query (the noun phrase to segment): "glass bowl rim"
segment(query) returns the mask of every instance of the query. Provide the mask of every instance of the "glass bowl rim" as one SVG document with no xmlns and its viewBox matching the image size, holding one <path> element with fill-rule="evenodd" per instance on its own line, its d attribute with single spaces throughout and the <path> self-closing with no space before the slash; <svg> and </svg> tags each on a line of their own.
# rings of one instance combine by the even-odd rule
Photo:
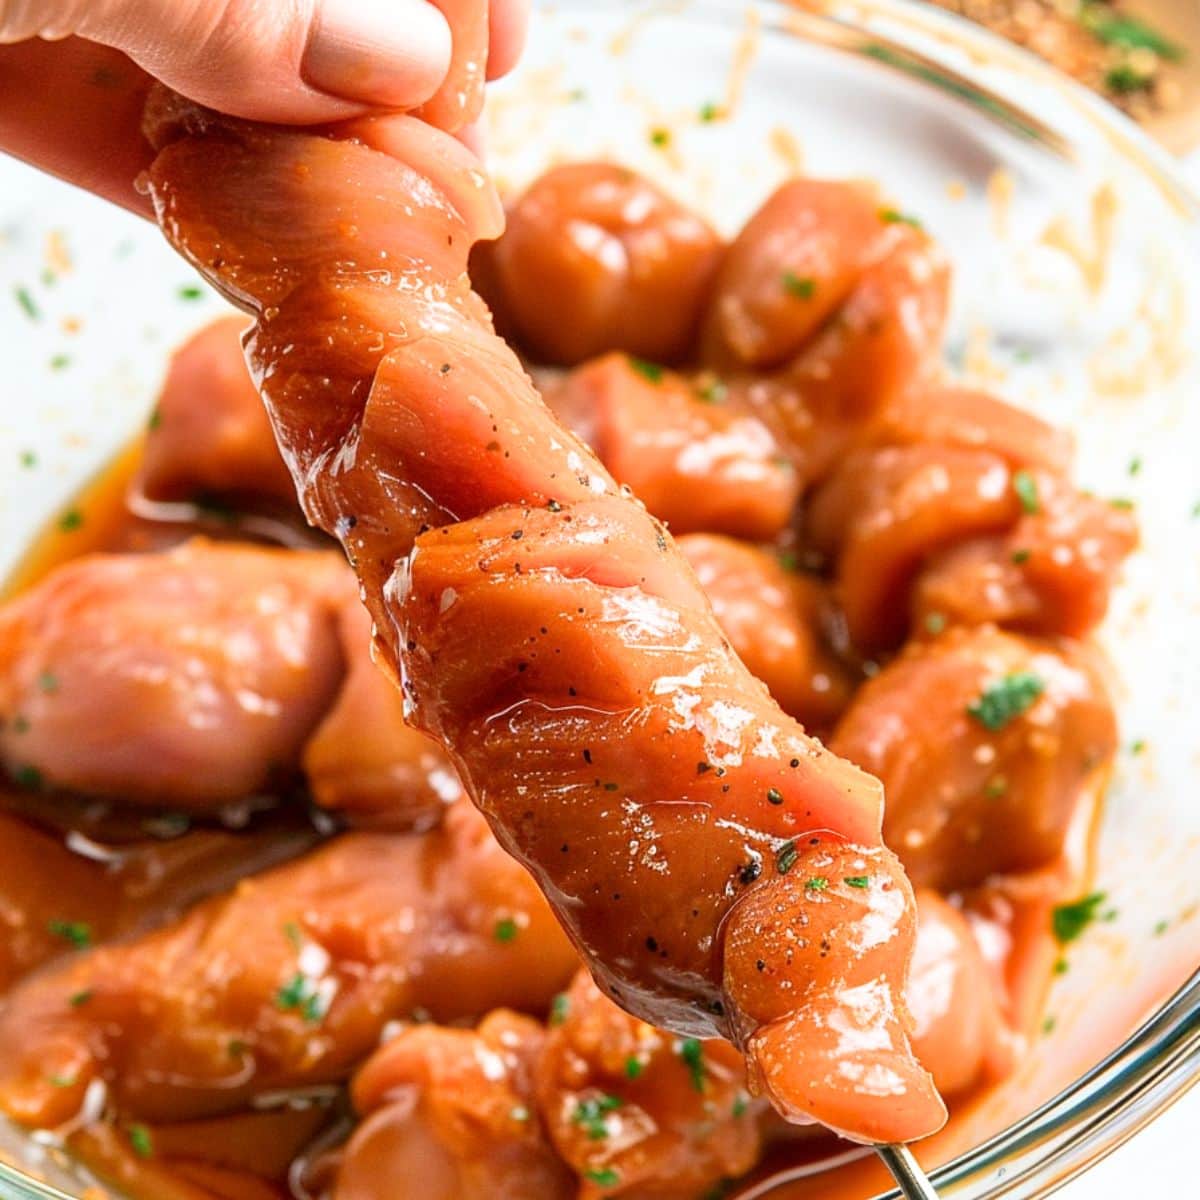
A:
<svg viewBox="0 0 1200 1200">
<path fill-rule="evenodd" d="M 781 30 L 832 50 L 875 59 L 879 66 L 918 78 L 996 124 L 1022 127 L 1029 136 L 1063 152 L 1075 139 L 1041 114 L 1028 110 L 981 78 L 969 64 L 1008 68 L 1045 91 L 1060 94 L 1131 171 L 1152 181 L 1200 238 L 1200 195 L 1186 182 L 1171 155 L 1117 109 L 1028 52 L 963 17 L 911 0 L 693 0 L 686 7 L 727 21 L 753 6 L 767 29 Z M 1048 1194 L 1105 1157 L 1200 1081 L 1200 969 L 1115 1050 L 1035 1111 L 930 1173 L 933 1182 L 945 1200 L 995 1200 Z M 0 1161 L 1 1200 L 76 1200 L 68 1193 Z M 749 1194 L 767 1198 L 778 1184 L 766 1179 Z M 655 0 L 625 0 L 627 8 L 651 7 Z M 901 1192 L 893 1189 L 876 1200 L 900 1200 Z M 872 19 L 886 21 L 887 30 L 869 26 Z"/>
</svg>

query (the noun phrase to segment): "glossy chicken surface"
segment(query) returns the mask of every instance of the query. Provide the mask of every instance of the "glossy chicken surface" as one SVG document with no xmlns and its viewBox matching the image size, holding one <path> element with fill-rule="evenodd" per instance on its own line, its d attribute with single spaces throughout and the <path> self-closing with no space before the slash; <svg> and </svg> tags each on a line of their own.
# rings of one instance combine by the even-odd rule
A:
<svg viewBox="0 0 1200 1200">
<path fill-rule="evenodd" d="M 99 554 L 64 565 L 0 612 L 0 713 L 0 753 L 14 781 L 32 790 L 55 789 L 198 813 L 282 790 L 302 768 L 315 801 L 356 821 L 400 828 L 434 824 L 460 790 L 454 771 L 437 745 L 405 723 L 396 687 L 370 660 L 370 622 L 358 601 L 353 577 L 336 555 L 195 540 L 163 554 Z"/>
<path fill-rule="evenodd" d="M 914 931 L 911 892 L 893 856 L 879 843 L 880 798 L 875 783 L 804 735 L 731 652 L 691 571 L 666 533 L 553 418 L 491 323 L 465 275 L 467 248 L 491 220 L 475 177 L 437 130 L 407 124 L 402 147 L 369 125 L 355 142 L 228 121 L 161 93 L 150 102 L 146 130 L 159 155 L 144 179 L 162 226 L 180 251 L 257 318 L 249 355 L 309 518 L 341 539 L 357 569 L 381 645 L 399 669 L 415 723 L 447 744 L 469 793 L 508 850 L 531 869 L 605 990 L 636 1015 L 690 1035 L 729 1035 L 746 1050 L 754 1082 L 792 1119 L 817 1120 L 865 1140 L 906 1140 L 941 1125 L 945 1109 L 909 1048 L 902 994 Z M 810 867 L 850 872 L 870 885 L 809 894 L 803 876 Z M 788 939 L 816 920 L 836 953 L 794 956 Z M 834 1012 L 853 1023 L 853 1037 L 811 1036 Z M 272 195 L 270 209 L 252 204 L 251 195 Z"/>
<path fill-rule="evenodd" d="M 241 882 L 231 893 L 205 901 L 173 925 L 131 940 L 84 950 L 31 977 L 10 994 L 0 1015 L 0 1110 L 26 1124 L 53 1128 L 75 1114 L 92 1079 L 102 1079 L 120 1110 L 146 1120 L 177 1120 L 237 1110 L 258 1094 L 343 1079 L 374 1046 L 387 1022 L 423 1011 L 442 1021 L 476 1017 L 502 1002 L 541 1012 L 574 970 L 576 958 L 527 873 L 500 849 L 477 814 L 465 803 L 453 806 L 442 829 L 430 834 L 346 834 L 299 860 Z"/>
<path fill-rule="evenodd" d="M 691 381 L 653 364 L 621 354 L 609 354 L 574 370 L 547 398 L 561 420 L 588 443 L 617 481 L 630 487 L 652 513 L 678 534 L 699 531 L 721 532 L 754 541 L 777 536 L 788 524 L 799 494 L 796 472 L 765 425 L 755 416 L 721 403 L 728 389 L 714 377 L 702 375 Z"/>
<path fill-rule="evenodd" d="M 475 1031 L 426 1025 L 409 1027 L 380 1049 L 356 1077 L 353 1092 L 362 1121 L 345 1147 L 331 1192 L 335 1200 L 365 1200 L 383 1194 L 409 1194 L 440 1200 L 565 1200 L 575 1195 L 572 1177 L 551 1146 L 534 1102 L 534 1069 L 547 1037 L 539 1022 L 502 1009 L 488 1015 Z"/>
<path fill-rule="evenodd" d="M 13 777 L 41 785 L 153 804 L 166 799 L 188 809 L 211 807 L 269 790 L 272 772 L 293 761 L 333 697 L 342 669 L 334 606 L 354 587 L 335 556 L 225 547 L 196 542 L 161 556 L 97 555 L 68 564 L 0 612 L 0 754 Z"/>
<path fill-rule="evenodd" d="M 483 250 L 492 284 L 488 297 L 502 321 L 544 361 L 573 365 L 610 350 L 621 350 L 657 362 L 675 362 L 689 350 L 723 248 L 708 224 L 633 171 L 608 163 L 572 163 L 547 171 L 513 204 L 504 238 Z"/>
<path fill-rule="evenodd" d="M 239 340 L 246 321 L 231 315 L 205 327 L 174 354 L 148 427 L 138 486 L 147 498 L 158 501 L 227 501 L 234 497 L 261 496 L 293 502 L 294 487 L 247 369 Z"/>
<path fill-rule="evenodd" d="M 855 677 L 830 646 L 828 627 L 834 614 L 827 589 L 821 581 L 787 566 L 788 558 L 731 539 L 707 534 L 693 534 L 679 539 L 679 546 L 695 572 L 733 649 L 756 677 L 764 682 L 781 707 L 811 730 L 825 732 L 848 703 Z"/>
<path fill-rule="evenodd" d="M 556 999 L 546 1026 L 506 1011 L 491 1013 L 474 1031 L 409 1025 L 377 1051 L 355 1077 L 352 1093 L 363 1122 L 337 1159 L 335 1197 L 369 1197 L 405 1183 L 415 1194 L 469 1198 L 495 1195 L 532 1200 L 610 1196 L 688 1200 L 710 1194 L 754 1165 L 767 1142 L 781 1133 L 765 1105 L 748 1094 L 740 1055 L 728 1042 L 678 1038 L 628 1016 L 607 999 L 584 971 Z M 963 913 L 931 890 L 917 891 L 920 927 L 907 996 L 915 1021 L 914 1044 L 944 1095 L 956 1096 L 1010 1072 L 1021 1041 L 1006 1021 L 1004 989 L 984 959 Z"/>
<path fill-rule="evenodd" d="M 1075 812 L 1115 753 L 1117 737 L 1113 710 L 1095 655 L 1069 642 L 1047 643 L 982 627 L 954 629 L 931 641 L 915 644 L 862 687 L 832 735 L 831 747 L 878 776 L 886 788 L 885 839 L 896 851 L 914 883 L 946 890 L 980 884 L 992 875 L 1032 870 L 1059 860 Z"/>
<path fill-rule="evenodd" d="M 159 156 L 146 181 L 170 238 L 255 319 L 240 372 L 241 317 L 205 328 L 175 356 L 125 491 L 86 519 L 113 542 L 39 572 L 0 611 L 0 893 L 0 1113 L 53 1133 L 133 1200 L 393 1200 L 394 1196 L 710 1200 L 773 1168 L 862 1141 L 915 1138 L 968 1108 L 1031 1053 L 1055 907 L 1082 894 L 1087 826 L 1118 744 L 1107 670 L 1090 638 L 1138 536 L 1133 513 L 1074 487 L 1069 437 L 998 397 L 945 382 L 939 360 L 950 271 L 934 239 L 867 185 L 796 178 L 777 190 L 726 247 L 702 218 L 622 166 L 558 166 L 515 201 L 499 241 L 501 207 L 465 146 L 414 116 L 361 119 L 334 136 L 227 122 L 160 94 L 147 119 Z M 447 130 L 470 120 L 487 23 L 472 25 L 450 83 L 422 115 Z M 298 536 L 300 512 L 345 547 L 351 571 L 322 534 Z M 547 381 L 544 406 L 524 369 Z"/>
</svg>

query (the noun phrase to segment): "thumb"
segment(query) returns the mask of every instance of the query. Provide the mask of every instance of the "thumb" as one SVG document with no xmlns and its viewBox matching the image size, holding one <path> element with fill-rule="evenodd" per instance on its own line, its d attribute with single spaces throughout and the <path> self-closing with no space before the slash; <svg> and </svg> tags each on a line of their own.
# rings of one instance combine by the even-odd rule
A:
<svg viewBox="0 0 1200 1200">
<path fill-rule="evenodd" d="M 0 0 L 0 43 L 35 37 L 56 38 L 73 34 L 120 49 L 152 75 L 193 100 L 232 115 L 281 123 L 317 123 L 345 118 L 372 106 L 410 109 L 429 99 L 442 83 L 450 64 L 451 32 L 441 12 L 426 0 Z"/>
</svg>

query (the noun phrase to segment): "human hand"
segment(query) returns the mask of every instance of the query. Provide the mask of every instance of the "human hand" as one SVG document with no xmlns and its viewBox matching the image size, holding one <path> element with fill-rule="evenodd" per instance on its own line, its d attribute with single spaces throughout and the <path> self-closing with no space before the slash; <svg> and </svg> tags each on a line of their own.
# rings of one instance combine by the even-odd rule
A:
<svg viewBox="0 0 1200 1200">
<path fill-rule="evenodd" d="M 377 108 L 410 109 L 433 96 L 448 71 L 454 32 L 440 8 L 452 13 L 463 6 L 419 0 L 0 0 L 0 83 L 0 148 L 131 208 L 144 209 L 131 184 L 147 158 L 139 127 L 144 98 L 153 78 L 206 105 L 234 115 L 277 122 L 308 124 L 335 121 Z M 492 0 L 488 7 L 489 41 L 488 78 L 498 77 L 513 66 L 523 45 L 529 0 Z"/>
</svg>

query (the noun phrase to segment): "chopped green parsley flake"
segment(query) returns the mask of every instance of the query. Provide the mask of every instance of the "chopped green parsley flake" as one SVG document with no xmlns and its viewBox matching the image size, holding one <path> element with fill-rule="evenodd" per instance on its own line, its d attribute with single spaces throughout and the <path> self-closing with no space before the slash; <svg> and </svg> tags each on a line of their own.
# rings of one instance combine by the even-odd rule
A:
<svg viewBox="0 0 1200 1200">
<path fill-rule="evenodd" d="M 749 1107 L 749 1098 L 745 1093 L 739 1092 L 735 1098 L 733 1104 L 731 1111 L 731 1115 L 736 1119 L 742 1117 L 747 1111 Z"/>
<path fill-rule="evenodd" d="M 808 879 L 805 884 L 806 890 L 815 891 L 825 891 L 828 887 L 828 878 L 823 876 L 815 876 Z"/>
<path fill-rule="evenodd" d="M 798 299 L 807 300 L 812 298 L 816 289 L 816 281 L 810 277 L 802 277 L 789 270 L 782 275 L 782 285 L 788 294 Z"/>
<path fill-rule="evenodd" d="M 29 450 L 20 451 L 19 458 L 20 465 L 24 468 L 29 469 L 35 467 L 38 461 L 36 452 Z"/>
<path fill-rule="evenodd" d="M 197 285 L 193 284 L 188 284 L 178 287 L 177 294 L 179 298 L 186 301 L 195 301 L 201 299 L 204 294 L 204 289 Z"/>
<path fill-rule="evenodd" d="M 1095 892 L 1074 902 L 1055 907 L 1052 914 L 1052 927 L 1055 938 L 1063 945 L 1077 940 L 1099 915 L 1099 911 L 1107 898 L 1106 892 Z"/>
<path fill-rule="evenodd" d="M 227 1046 L 227 1051 L 230 1057 L 236 1059 L 241 1059 L 247 1051 L 247 1044 L 241 1039 L 235 1038 L 230 1040 Z"/>
<path fill-rule="evenodd" d="M 52 919 L 47 922 L 47 928 L 50 933 L 61 938 L 77 948 L 86 948 L 91 945 L 92 937 L 90 926 L 84 922 L 75 922 Z"/>
<path fill-rule="evenodd" d="M 936 636 L 945 630 L 947 624 L 947 620 L 944 614 L 935 611 L 927 614 L 924 623 L 926 631 L 930 634 Z"/>
<path fill-rule="evenodd" d="M 624 1072 L 626 1077 L 631 1080 L 635 1080 L 640 1077 L 644 1069 L 644 1065 L 639 1057 L 632 1055 L 626 1058 L 624 1066 Z"/>
<path fill-rule="evenodd" d="M 709 379 L 696 385 L 696 394 L 701 401 L 712 404 L 719 404 L 724 402 L 727 397 L 728 391 L 727 385 L 718 379 Z"/>
<path fill-rule="evenodd" d="M 53 1087 L 60 1088 L 68 1088 L 74 1086 L 77 1081 L 77 1077 L 58 1074 L 52 1074 L 47 1077 L 49 1082 Z"/>
<path fill-rule="evenodd" d="M 1131 476 L 1137 476 L 1141 472 L 1143 465 L 1143 461 L 1141 456 L 1136 456 L 1130 460 L 1128 467 L 1128 474 Z"/>
<path fill-rule="evenodd" d="M 84 922 L 67 921 L 56 919 L 52 919 L 47 922 L 47 928 L 50 933 L 63 939 L 77 948 L 86 948 L 91 944 L 92 936 L 91 926 Z"/>
<path fill-rule="evenodd" d="M 1007 779 L 1001 775 L 997 775 L 990 778 L 985 785 L 984 792 L 985 797 L 989 799 L 998 799 L 1002 797 L 1007 793 L 1008 787 Z"/>
<path fill-rule="evenodd" d="M 1143 754 L 1146 748 L 1146 743 L 1144 739 L 1137 739 L 1130 745 L 1130 753 L 1135 756 Z"/>
<path fill-rule="evenodd" d="M 555 1027 L 564 1023 L 570 1011 L 570 1001 L 567 993 L 559 993 L 552 999 L 550 1014 L 550 1024 Z"/>
<path fill-rule="evenodd" d="M 84 521 L 83 514 L 76 508 L 70 508 L 63 513 L 59 518 L 58 523 L 58 527 L 61 532 L 72 532 L 77 530 L 83 525 Z"/>
<path fill-rule="evenodd" d="M 1048 1035 L 1053 1032 L 1057 1025 L 1057 1018 L 1052 1015 L 1048 1015 L 1044 1020 L 1042 1024 L 1042 1033 Z"/>
<path fill-rule="evenodd" d="M 1069 970 L 1069 964 L 1066 959 L 1060 957 L 1055 962 L 1053 966 L 1053 971 L 1055 975 L 1065 975 Z"/>
<path fill-rule="evenodd" d="M 63 353 L 52 356 L 49 362 L 50 369 L 54 371 L 60 371 L 69 366 L 72 360 L 69 355 Z"/>
<path fill-rule="evenodd" d="M 651 383 L 660 383 L 663 377 L 663 369 L 660 365 L 629 355 L 629 363 L 632 369 Z"/>
<path fill-rule="evenodd" d="M 1141 90 L 1147 87 L 1151 81 L 1151 77 L 1137 70 L 1129 64 L 1123 63 L 1109 69 L 1104 77 L 1105 88 L 1118 95 L 1127 95 Z"/>
<path fill-rule="evenodd" d="M 26 764 L 16 766 L 12 771 L 12 777 L 17 786 L 30 791 L 41 791 L 44 781 L 41 772 L 34 766 Z"/>
<path fill-rule="evenodd" d="M 866 889 L 869 887 L 870 877 L 866 875 L 856 876 L 844 877 L 843 881 L 847 886 L 858 889 Z"/>
<path fill-rule="evenodd" d="M 1029 672 L 1014 672 L 988 685 L 977 700 L 967 706 L 967 713 L 991 732 L 997 732 L 1032 706 L 1045 689 L 1045 684 L 1039 677 Z"/>
<path fill-rule="evenodd" d="M 1099 40 L 1107 44 L 1129 49 L 1148 49 L 1160 58 L 1177 62 L 1185 56 L 1184 49 L 1141 20 L 1125 14 L 1118 15 L 1084 4 L 1080 18 L 1085 27 Z"/>
<path fill-rule="evenodd" d="M 128 1127 L 128 1136 L 130 1145 L 137 1156 L 144 1159 L 152 1157 L 154 1152 L 152 1136 L 148 1127 L 142 1124 L 134 1124 Z"/>
<path fill-rule="evenodd" d="M 327 1003 L 304 973 L 297 972 L 288 983 L 279 989 L 275 998 L 276 1007 L 282 1011 L 298 1011 L 306 1021 L 317 1023 L 324 1017 Z"/>
<path fill-rule="evenodd" d="M 1013 477 L 1013 487 L 1023 511 L 1028 514 L 1037 514 L 1040 509 L 1039 495 L 1036 481 L 1031 473 L 1025 470 L 1018 470 Z"/>
<path fill-rule="evenodd" d="M 70 995 L 68 999 L 68 1004 L 72 1007 L 81 1007 L 90 1001 L 94 994 L 93 989 L 84 989 Z"/>
<path fill-rule="evenodd" d="M 598 1186 L 605 1188 L 615 1187 L 620 1182 L 620 1177 L 617 1171 L 609 1166 L 602 1168 L 590 1168 L 584 1171 L 584 1177 Z"/>
<path fill-rule="evenodd" d="M 37 681 L 39 689 L 43 692 L 48 693 L 54 693 L 58 691 L 60 684 L 57 675 L 51 671 L 47 670 L 42 672 L 39 676 Z"/>
<path fill-rule="evenodd" d="M 778 874 L 783 875 L 788 873 L 796 863 L 798 854 L 794 841 L 789 840 L 782 845 L 777 852 L 776 865 Z"/>
<path fill-rule="evenodd" d="M 583 1128 L 588 1138 L 595 1141 L 602 1140 L 608 1136 L 607 1119 L 608 1114 L 622 1107 L 623 1101 L 621 1097 L 610 1094 L 603 1094 L 597 1097 L 590 1097 L 578 1102 L 572 1116 L 572 1121 Z"/>
<path fill-rule="evenodd" d="M 689 1071 L 693 1088 L 699 1092 L 703 1092 L 705 1084 L 705 1068 L 703 1058 L 703 1047 L 701 1042 L 694 1038 L 688 1038 L 679 1042 L 677 1048 L 679 1054 Z"/>
<path fill-rule="evenodd" d="M 1028 561 L 1031 556 L 1031 550 L 1027 548 L 1020 548 L 1012 552 L 1011 556 L 1011 562 L 1018 565 L 1022 564 Z"/>
<path fill-rule="evenodd" d="M 1169 921 L 1165 919 L 1160 919 L 1155 925 L 1153 931 L 1154 936 L 1159 937 L 1166 933 L 1169 928 Z"/>
<path fill-rule="evenodd" d="M 650 141 L 655 147 L 664 148 L 668 146 L 671 142 L 671 134 L 668 129 L 661 127 L 657 127 L 652 130 L 650 134 Z"/>
<path fill-rule="evenodd" d="M 39 320 L 41 315 L 37 305 L 28 289 L 22 286 L 14 288 L 14 295 L 19 306 L 30 320 Z"/>
<path fill-rule="evenodd" d="M 516 921 L 511 918 L 502 918 L 496 922 L 493 932 L 495 940 L 502 943 L 508 943 L 514 941 L 518 935 L 519 929 Z"/>
<path fill-rule="evenodd" d="M 161 426 L 162 422 L 162 417 L 161 410 L 156 407 L 151 412 L 147 420 L 147 430 L 151 432 L 158 430 Z"/>
<path fill-rule="evenodd" d="M 885 224 L 906 224 L 918 229 L 924 228 L 919 219 L 893 208 L 881 208 L 878 213 L 879 217 Z"/>
<path fill-rule="evenodd" d="M 721 114 L 721 110 L 720 106 L 713 102 L 709 102 L 702 105 L 699 110 L 699 119 L 705 123 L 710 123 L 718 119 Z"/>
<path fill-rule="evenodd" d="M 283 926 L 283 931 L 284 935 L 293 946 L 298 949 L 303 945 L 303 935 L 299 926 L 296 921 L 286 921 Z"/>
<path fill-rule="evenodd" d="M 786 550 L 778 552 L 777 559 L 780 566 L 785 570 L 792 572 L 797 572 L 800 566 L 797 554 L 794 551 Z"/>
</svg>

